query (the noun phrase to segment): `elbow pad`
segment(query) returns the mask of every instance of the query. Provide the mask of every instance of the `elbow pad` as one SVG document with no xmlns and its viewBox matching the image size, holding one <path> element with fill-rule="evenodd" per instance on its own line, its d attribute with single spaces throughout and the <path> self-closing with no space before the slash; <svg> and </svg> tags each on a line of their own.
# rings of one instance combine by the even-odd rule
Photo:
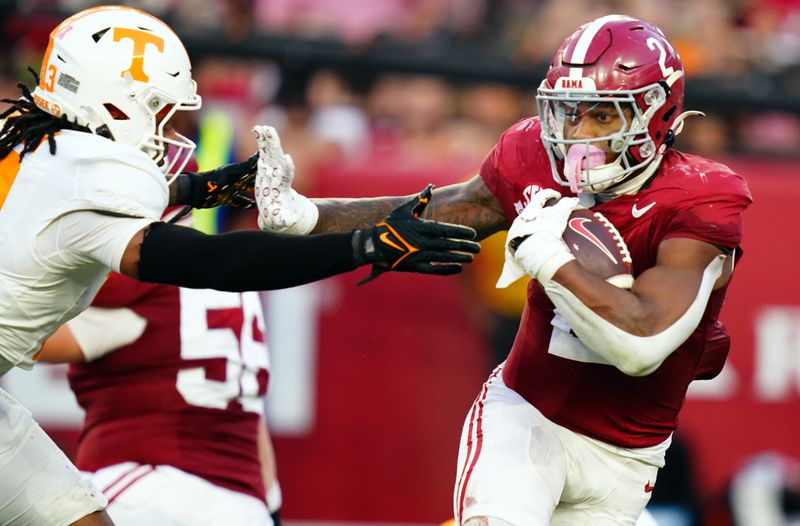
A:
<svg viewBox="0 0 800 526">
<path fill-rule="evenodd" d="M 721 274 L 725 255 L 719 255 L 705 269 L 697 295 L 692 303 L 683 315 L 670 326 L 659 333 L 651 336 L 636 336 L 617 327 L 586 306 L 569 290 L 551 279 L 544 286 L 545 292 L 556 307 L 556 314 L 563 319 L 586 347 L 586 351 L 595 353 L 600 356 L 588 361 L 612 364 L 625 374 L 633 376 L 645 376 L 656 370 L 666 358 L 684 342 L 697 327 L 704 313 L 715 283 Z M 559 325 L 554 322 L 556 330 Z"/>
</svg>

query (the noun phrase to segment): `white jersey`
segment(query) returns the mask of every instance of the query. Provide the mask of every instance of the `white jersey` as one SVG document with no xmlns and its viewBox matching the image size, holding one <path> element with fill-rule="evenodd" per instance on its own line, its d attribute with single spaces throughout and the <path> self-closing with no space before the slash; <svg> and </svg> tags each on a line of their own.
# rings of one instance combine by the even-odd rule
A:
<svg viewBox="0 0 800 526">
<path fill-rule="evenodd" d="M 143 151 L 92 134 L 65 130 L 56 136 L 57 154 L 52 155 L 46 142 L 20 161 L 16 151 L 0 161 L 0 375 L 16 365 L 29 369 L 43 341 L 59 326 L 85 309 L 110 270 L 118 270 L 123 253 L 131 238 L 141 229 L 160 218 L 168 202 L 168 190 L 165 177 L 156 164 Z"/>
</svg>

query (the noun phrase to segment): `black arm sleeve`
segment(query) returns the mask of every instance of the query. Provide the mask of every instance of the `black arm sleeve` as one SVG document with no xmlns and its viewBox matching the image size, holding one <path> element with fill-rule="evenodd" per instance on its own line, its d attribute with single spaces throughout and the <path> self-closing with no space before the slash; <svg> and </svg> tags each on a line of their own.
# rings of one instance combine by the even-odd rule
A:
<svg viewBox="0 0 800 526">
<path fill-rule="evenodd" d="M 192 185 L 190 175 L 187 173 L 180 173 L 170 186 L 171 193 L 169 205 L 190 205 L 192 202 Z"/>
<path fill-rule="evenodd" d="M 268 290 L 297 286 L 355 269 L 352 232 L 303 236 L 296 236 L 254 231 L 245 231 L 216 235 L 207 235 L 193 229 L 159 222 L 149 226 L 141 246 L 138 279 L 142 281 L 175 285 L 191 288 L 209 288 L 226 291 Z"/>
</svg>

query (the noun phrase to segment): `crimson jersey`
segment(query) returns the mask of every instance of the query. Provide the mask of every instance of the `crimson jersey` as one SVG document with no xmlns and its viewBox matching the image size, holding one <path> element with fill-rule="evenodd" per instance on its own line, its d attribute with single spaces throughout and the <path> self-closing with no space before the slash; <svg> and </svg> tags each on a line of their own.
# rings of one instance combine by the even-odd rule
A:
<svg viewBox="0 0 800 526">
<path fill-rule="evenodd" d="M 554 422 L 571 430 L 619 447 L 648 447 L 663 442 L 675 428 L 688 386 L 691 380 L 713 378 L 722 370 L 729 348 L 729 336 L 718 318 L 727 286 L 713 292 L 701 322 L 693 334 L 650 375 L 642 377 L 629 376 L 599 359 L 572 335 L 566 322 L 557 315 L 550 300 L 536 282 L 529 283 L 527 301 L 519 330 L 503 371 L 504 382 Z M 592 208 L 603 213 L 619 230 L 630 250 L 636 276 L 655 265 L 659 244 L 669 238 L 689 238 L 706 242 L 727 250 L 736 250 L 742 238 L 742 213 L 752 201 L 746 182 L 726 166 L 700 157 L 667 149 L 655 178 L 637 194 L 620 196 L 608 202 L 598 204 Z M 540 137 L 541 130 L 538 118 L 528 118 L 507 130 L 482 164 L 481 177 L 500 203 L 510 221 L 518 215 L 538 187 L 558 189 L 563 195 L 572 195 L 568 189 L 560 186 L 553 179 L 549 160 Z"/>
<path fill-rule="evenodd" d="M 93 301 L 92 307 L 130 309 L 148 323 L 139 339 L 95 361 L 70 366 L 69 381 L 79 403 L 87 412 L 75 463 L 80 469 L 92 471 L 125 461 L 170 465 L 199 476 L 213 483 L 263 500 L 265 495 L 257 446 L 258 425 L 268 378 L 268 357 L 263 335 L 264 323 L 258 293 L 231 293 L 143 283 L 112 273 Z"/>
</svg>

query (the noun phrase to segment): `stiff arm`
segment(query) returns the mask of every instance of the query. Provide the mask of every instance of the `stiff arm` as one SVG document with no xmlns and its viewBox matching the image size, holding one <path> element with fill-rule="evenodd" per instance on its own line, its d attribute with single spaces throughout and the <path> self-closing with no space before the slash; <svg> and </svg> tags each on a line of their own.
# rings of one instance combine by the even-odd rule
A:
<svg viewBox="0 0 800 526">
<path fill-rule="evenodd" d="M 253 130 L 257 138 L 258 152 L 257 173 L 255 179 L 255 196 L 259 211 L 259 229 L 268 231 L 295 234 L 347 232 L 375 224 L 403 203 L 409 200 L 409 196 L 401 196 L 366 198 L 348 198 L 310 199 L 297 193 L 292 187 L 295 176 L 295 168 L 290 156 L 284 153 L 277 130 L 269 126 L 256 126 Z M 500 230 L 508 228 L 509 223 L 499 202 L 486 186 L 479 175 L 463 183 L 450 185 L 434 190 L 422 218 L 472 227 L 477 233 L 477 239 L 482 239 Z"/>
<path fill-rule="evenodd" d="M 426 219 L 469 226 L 477 231 L 477 239 L 483 239 L 498 231 L 508 229 L 509 223 L 498 201 L 484 183 L 482 178 L 477 175 L 465 182 L 446 186 L 434 190 L 433 197 L 424 214 Z M 390 196 L 392 197 L 311 199 L 319 209 L 319 220 L 311 233 L 344 232 L 375 224 L 395 208 L 413 196 Z"/>
</svg>

